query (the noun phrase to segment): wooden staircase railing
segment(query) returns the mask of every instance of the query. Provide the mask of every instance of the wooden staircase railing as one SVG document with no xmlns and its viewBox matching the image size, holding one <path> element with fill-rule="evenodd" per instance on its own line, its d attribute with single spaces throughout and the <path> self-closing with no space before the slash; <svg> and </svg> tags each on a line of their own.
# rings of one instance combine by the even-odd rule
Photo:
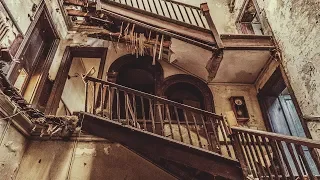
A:
<svg viewBox="0 0 320 180">
<path fill-rule="evenodd" d="M 247 170 L 247 174 L 251 174 L 254 178 L 265 179 L 289 179 L 293 180 L 297 179 L 319 179 L 320 165 L 320 160 L 318 154 L 320 147 L 320 141 L 303 138 L 284 135 L 279 134 L 236 127 L 232 127 L 231 129 L 233 133 L 231 134 L 235 147 L 238 147 L 237 157 L 242 165 L 242 168 Z"/>
<path fill-rule="evenodd" d="M 86 95 L 85 112 L 104 117 L 128 125 L 178 141 L 218 153 L 222 154 L 221 147 L 224 144 L 230 144 L 230 140 L 224 132 L 227 126 L 222 116 L 217 115 L 211 112 L 206 111 L 182 104 L 149 94 L 132 89 L 119 85 L 113 83 L 90 77 L 85 77 L 86 87 Z M 229 146 L 228 145 L 228 153 L 232 158 Z"/>
<path fill-rule="evenodd" d="M 138 11 L 145 13 L 151 14 L 160 18 L 170 19 L 172 21 L 178 23 L 183 23 L 192 26 L 204 29 L 209 29 L 209 27 L 204 16 L 203 16 L 200 8 L 198 7 L 179 2 L 172 0 L 102 0 L 102 2 L 106 2 L 115 4 L 121 6 L 125 8 L 133 8 Z"/>
<path fill-rule="evenodd" d="M 230 127 L 222 116 L 206 111 L 162 98 L 113 83 L 90 77 L 85 77 L 86 96 L 85 107 L 85 112 L 96 115 L 148 132 L 155 134 L 181 142 L 189 146 L 200 148 L 218 153 L 228 158 L 237 159 L 240 163 L 245 175 L 250 175 L 255 178 L 264 179 L 314 179 L 319 178 L 320 166 L 320 160 L 318 154 L 320 150 L 320 142 L 314 140 L 249 129 L 237 127 Z"/>
</svg>

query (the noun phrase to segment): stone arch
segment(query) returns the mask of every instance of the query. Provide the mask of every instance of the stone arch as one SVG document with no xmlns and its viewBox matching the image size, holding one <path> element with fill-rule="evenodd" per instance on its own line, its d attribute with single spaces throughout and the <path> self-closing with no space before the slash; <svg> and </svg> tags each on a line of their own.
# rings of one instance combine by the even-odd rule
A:
<svg viewBox="0 0 320 180">
<path fill-rule="evenodd" d="M 161 85 L 161 88 L 159 89 L 159 93 L 161 96 L 165 96 L 166 91 L 171 87 L 177 84 L 186 84 L 195 88 L 202 94 L 203 98 L 203 109 L 210 112 L 215 112 L 214 107 L 214 102 L 212 93 L 210 89 L 206 83 L 199 79 L 193 76 L 184 74 L 180 74 L 176 75 L 170 76 L 165 79 Z"/>
</svg>

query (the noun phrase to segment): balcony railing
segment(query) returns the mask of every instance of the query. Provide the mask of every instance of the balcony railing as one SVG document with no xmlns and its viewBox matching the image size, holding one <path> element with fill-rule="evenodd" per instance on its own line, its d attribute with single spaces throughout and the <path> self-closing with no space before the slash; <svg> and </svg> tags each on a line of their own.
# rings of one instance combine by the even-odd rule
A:
<svg viewBox="0 0 320 180">
<path fill-rule="evenodd" d="M 314 179 L 319 178 L 320 162 L 318 151 L 320 151 L 320 142 L 309 139 L 289 136 L 273 133 L 236 127 L 230 127 L 223 117 L 211 112 L 206 111 L 182 104 L 116 84 L 91 77 L 85 77 L 86 92 L 85 111 L 89 113 L 122 123 L 122 124 L 160 135 L 166 138 L 170 138 L 176 141 L 218 153 L 226 157 L 239 160 L 240 164 L 246 175 L 250 175 L 255 178 L 264 179 L 306 179 L 304 178 Z"/>
<path fill-rule="evenodd" d="M 183 23 L 204 29 L 210 29 L 205 18 L 202 13 L 200 8 L 195 6 L 190 5 L 175 1 L 171 0 L 101 0 L 107 3 L 112 3 L 116 5 L 119 5 L 125 8 L 133 8 L 138 11 L 149 14 L 161 18 L 169 19 L 177 23 Z"/>
<path fill-rule="evenodd" d="M 223 117 L 207 111 L 202 110 L 149 94 L 109 82 L 104 81 L 90 77 L 85 77 L 86 87 L 86 96 L 85 111 L 97 115 L 104 117 L 108 119 L 120 122 L 125 125 L 127 125 L 166 137 L 178 141 L 191 145 L 215 152 L 222 153 L 220 147 L 224 144 L 228 144 L 228 139 L 225 133 L 221 134 L 221 132 L 226 132 L 227 124 L 223 121 Z M 219 134 L 222 135 L 219 141 Z"/>
</svg>

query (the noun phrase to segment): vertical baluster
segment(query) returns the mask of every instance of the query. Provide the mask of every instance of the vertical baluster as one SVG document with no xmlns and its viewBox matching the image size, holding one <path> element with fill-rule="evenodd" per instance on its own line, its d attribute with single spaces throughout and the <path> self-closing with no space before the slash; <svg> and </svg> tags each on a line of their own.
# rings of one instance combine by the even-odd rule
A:
<svg viewBox="0 0 320 180">
<path fill-rule="evenodd" d="M 248 159 L 248 157 L 245 150 L 244 143 L 241 139 L 239 132 L 235 131 L 234 132 L 234 140 L 239 146 L 239 150 L 241 151 L 237 152 L 242 154 L 242 158 L 244 167 L 242 166 L 243 169 L 246 176 L 248 174 L 248 170 L 251 171 L 251 167 L 250 163 Z M 241 164 L 240 158 L 238 157 L 237 157 L 239 160 Z"/>
<path fill-rule="evenodd" d="M 107 99 L 106 95 L 107 97 L 107 86 L 104 85 L 103 88 L 103 95 L 104 99 L 102 105 L 103 109 L 102 107 L 103 115 L 104 117 L 105 114 L 104 110 L 106 107 L 106 103 Z"/>
<path fill-rule="evenodd" d="M 129 120 L 128 104 L 127 101 L 128 103 L 128 96 L 126 92 L 124 90 L 125 104 L 125 113 L 127 125 L 130 125 Z"/>
<path fill-rule="evenodd" d="M 253 149 L 253 145 L 254 145 L 252 141 L 250 141 L 249 137 L 248 139 L 248 134 L 244 133 L 243 135 L 247 143 L 248 148 L 250 153 L 250 155 L 252 158 L 253 163 L 257 174 L 257 177 L 261 179 L 261 176 L 259 168 L 255 158 L 254 150 Z"/>
<path fill-rule="evenodd" d="M 153 0 L 153 4 L 155 8 L 157 14 L 159 14 L 155 1 L 156 0 Z"/>
<path fill-rule="evenodd" d="M 93 82 L 93 114 L 96 114 L 96 84 L 97 83 Z"/>
<path fill-rule="evenodd" d="M 229 145 L 226 134 L 227 133 L 227 129 L 223 128 L 224 127 L 223 124 L 223 119 L 220 119 L 218 120 L 220 124 L 217 125 L 220 126 L 221 133 L 224 141 L 226 145 L 226 147 L 229 157 L 232 157 L 231 151 L 230 150 Z"/>
<path fill-rule="evenodd" d="M 263 164 L 260 157 L 256 143 L 256 142 L 252 134 L 247 134 L 250 142 L 252 142 L 252 147 L 253 145 L 254 152 L 258 161 L 260 164 L 261 165 L 256 168 L 259 169 L 260 169 L 261 174 L 260 178 L 262 175 L 262 177 L 266 177 L 266 172 L 264 171 Z"/>
<path fill-rule="evenodd" d="M 181 142 L 184 142 L 182 134 L 181 126 L 178 113 L 177 109 L 178 108 L 174 106 L 174 110 L 176 117 L 177 122 L 178 124 L 178 128 L 180 136 Z"/>
<path fill-rule="evenodd" d="M 274 172 L 276 179 L 280 179 L 275 165 L 274 164 L 273 159 L 271 155 L 271 153 L 266 140 L 265 137 L 261 137 L 263 144 L 265 147 L 267 154 L 269 160 L 271 165 L 272 169 Z"/>
<path fill-rule="evenodd" d="M 120 119 L 121 114 L 120 109 L 120 102 L 119 91 L 120 90 L 116 89 L 116 93 L 117 103 L 117 114 L 118 122 L 122 121 Z"/>
<path fill-rule="evenodd" d="M 139 0 L 136 0 L 137 6 L 140 10 Z M 143 1 L 144 0 L 142 0 L 142 1 Z"/>
<path fill-rule="evenodd" d="M 142 96 L 140 96 L 141 103 L 142 109 L 142 117 L 144 126 L 144 130 L 148 131 L 147 130 L 146 120 L 145 113 L 144 104 L 144 100 Z"/>
<path fill-rule="evenodd" d="M 128 5 L 127 0 L 125 0 L 125 4 Z"/>
<path fill-rule="evenodd" d="M 112 120 L 112 111 L 111 96 L 112 96 L 111 91 L 111 86 L 108 85 L 107 87 L 108 91 L 108 104 L 107 108 L 108 106 L 109 119 Z"/>
<path fill-rule="evenodd" d="M 164 128 L 163 117 L 161 108 L 161 104 L 157 104 L 157 107 L 159 115 L 160 122 L 161 128 L 161 135 L 164 136 Z"/>
<path fill-rule="evenodd" d="M 101 83 L 100 86 L 100 99 L 101 113 L 102 117 L 104 117 L 103 104 L 104 99 L 103 92 L 103 83 Z"/>
<path fill-rule="evenodd" d="M 165 15 L 161 2 L 161 0 L 158 0 L 161 10 L 163 14 L 164 17 Z"/>
<path fill-rule="evenodd" d="M 172 139 L 174 139 L 174 135 L 172 125 L 170 112 L 169 107 L 170 106 L 166 104 L 165 107 L 166 111 L 166 115 L 168 119 L 170 131 Z"/>
<path fill-rule="evenodd" d="M 287 168 L 285 169 L 287 169 L 290 176 L 290 178 L 291 180 L 295 180 L 295 178 L 293 174 L 292 170 L 290 166 L 290 164 L 284 149 L 281 141 L 276 141 L 276 143 L 278 146 L 279 147 L 282 158 L 284 161 Z"/>
<path fill-rule="evenodd" d="M 193 145 L 192 137 L 191 136 L 190 127 L 188 121 L 187 115 L 185 109 L 183 109 L 183 112 L 186 124 L 188 136 L 189 136 L 190 144 Z"/>
<path fill-rule="evenodd" d="M 213 151 L 213 147 L 210 141 L 208 132 L 204 118 L 202 114 L 200 114 L 202 123 L 204 128 L 205 133 L 208 144 L 208 149 Z"/>
<path fill-rule="evenodd" d="M 199 17 L 204 28 L 207 28 L 202 18 L 204 17 L 200 14 L 200 10 L 197 10 L 197 13 Z"/>
<path fill-rule="evenodd" d="M 203 148 L 202 144 L 201 139 L 198 128 L 197 121 L 193 112 L 191 112 L 192 117 L 195 125 L 196 132 L 199 143 L 199 147 L 202 148 Z"/>
<path fill-rule="evenodd" d="M 85 84 L 85 106 L 84 111 L 87 112 L 88 112 L 88 83 L 90 82 L 86 81 Z"/>
<path fill-rule="evenodd" d="M 135 95 L 133 93 L 132 95 L 133 99 L 132 97 L 133 101 L 133 105 L 134 117 L 136 121 L 137 119 L 137 109 L 136 105 L 137 107 Z M 136 123 L 138 123 L 137 121 Z"/>
<path fill-rule="evenodd" d="M 134 8 L 133 4 L 133 1 L 131 0 L 130 0 L 132 8 L 133 6 Z"/>
<path fill-rule="evenodd" d="M 303 176 L 303 174 L 300 167 L 299 163 L 297 159 L 298 158 L 295 154 L 293 149 L 291 145 L 291 143 L 286 143 L 287 146 L 290 154 L 292 158 L 296 169 L 300 178 L 300 179 L 304 179 Z"/>
<path fill-rule="evenodd" d="M 259 137 L 257 135 L 256 140 L 257 144 L 258 142 L 258 147 L 259 149 L 263 160 L 268 173 L 269 177 L 272 178 L 272 174 L 267 162 L 267 160 L 263 153 L 262 145 Z"/>
<path fill-rule="evenodd" d="M 141 0 L 144 10 L 146 11 L 146 9 L 145 5 L 144 0 Z"/>
<path fill-rule="evenodd" d="M 190 9 L 191 11 L 194 19 L 196 23 L 197 26 L 199 26 L 199 24 L 197 20 L 193 11 L 195 9 L 191 8 Z"/>
<path fill-rule="evenodd" d="M 215 148 L 220 151 L 221 150 L 220 147 L 221 149 L 220 145 L 220 141 L 218 131 L 217 133 L 215 123 L 216 125 L 215 121 L 214 123 L 215 119 L 214 120 L 213 122 L 212 118 L 210 118 L 211 126 L 212 126 L 213 136 L 214 140 L 212 141 L 214 141 L 216 146 Z M 213 143 L 212 146 L 214 147 Z"/>
<path fill-rule="evenodd" d="M 147 0 L 150 11 L 151 12 L 153 12 L 151 7 L 150 0 Z"/>
<path fill-rule="evenodd" d="M 172 19 L 171 13 L 169 9 L 167 3 L 169 2 L 165 1 L 164 1 L 166 8 L 168 12 L 170 18 Z"/>
<path fill-rule="evenodd" d="M 284 166 L 281 160 L 281 158 L 279 154 L 279 150 L 277 149 L 275 145 L 275 141 L 271 139 L 269 139 L 270 144 L 273 151 L 273 153 L 276 157 L 275 161 L 276 159 L 278 163 L 280 168 L 280 171 L 283 177 L 286 177 L 286 174 Z"/>
<path fill-rule="evenodd" d="M 173 11 L 176 18 L 177 21 L 178 19 L 178 15 L 177 17 L 176 11 L 174 7 L 172 2 L 170 0 L 170 4 L 171 6 Z"/>
<path fill-rule="evenodd" d="M 178 9 L 182 18 L 183 22 L 185 22 L 184 16 L 183 15 L 179 4 L 177 4 Z"/>
<path fill-rule="evenodd" d="M 192 24 L 192 22 L 190 18 L 189 14 L 186 8 L 186 6 L 183 6 L 187 16 L 190 24 Z"/>
<path fill-rule="evenodd" d="M 320 160 L 318 155 L 316 151 L 317 150 L 313 148 L 309 148 L 311 155 L 312 158 L 315 163 L 315 164 L 317 168 L 318 172 L 320 172 Z"/>
<path fill-rule="evenodd" d="M 298 153 L 300 156 L 303 162 L 305 168 L 306 168 L 308 175 L 310 179 L 315 180 L 315 177 L 314 177 L 311 169 L 307 159 L 305 156 L 305 154 L 303 150 L 301 145 L 295 145 L 296 148 Z"/>
<path fill-rule="evenodd" d="M 250 168 L 250 170 L 252 174 L 254 177 L 258 177 L 256 170 L 255 172 L 255 167 L 254 162 L 253 164 L 254 158 L 253 160 L 249 149 L 247 140 L 245 139 L 243 134 L 240 131 L 239 134 L 240 139 L 243 143 L 243 148 L 245 152 L 248 162 L 248 164 Z"/>
<path fill-rule="evenodd" d="M 152 122 L 152 132 L 155 133 L 155 123 L 153 109 L 152 102 L 150 98 L 149 101 L 149 109 Z"/>
</svg>

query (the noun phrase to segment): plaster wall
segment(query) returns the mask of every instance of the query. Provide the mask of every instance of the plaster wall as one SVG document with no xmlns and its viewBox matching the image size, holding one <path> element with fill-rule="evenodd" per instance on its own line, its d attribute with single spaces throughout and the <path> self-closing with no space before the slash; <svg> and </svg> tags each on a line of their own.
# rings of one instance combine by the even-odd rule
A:
<svg viewBox="0 0 320 180">
<path fill-rule="evenodd" d="M 221 114 L 225 115 L 228 112 L 232 111 L 232 108 L 229 99 L 232 96 L 244 96 L 249 115 L 250 120 L 246 123 L 240 124 L 238 125 L 246 127 L 253 129 L 262 130 L 266 130 L 261 111 L 258 101 L 257 97 L 257 93 L 255 88 L 254 85 L 244 85 L 222 84 L 210 84 L 209 87 L 211 90 L 213 94 L 215 106 L 215 110 L 217 114 Z"/>
<path fill-rule="evenodd" d="M 9 125 L 7 120 L 0 120 L 0 172 L 1 176 L 0 179 L 3 180 L 14 179 L 16 176 L 23 156 L 28 143 L 28 140 L 19 132 L 11 125 Z"/>
<path fill-rule="evenodd" d="M 25 154 L 23 159 L 16 180 L 41 180 L 48 179 L 63 180 L 68 179 L 73 180 L 80 179 L 84 180 L 95 179 L 167 179 L 175 179 L 175 178 L 161 169 L 136 154 L 128 149 L 116 143 L 112 143 L 108 141 L 94 142 L 81 142 L 47 141 L 32 141 Z"/>
</svg>

